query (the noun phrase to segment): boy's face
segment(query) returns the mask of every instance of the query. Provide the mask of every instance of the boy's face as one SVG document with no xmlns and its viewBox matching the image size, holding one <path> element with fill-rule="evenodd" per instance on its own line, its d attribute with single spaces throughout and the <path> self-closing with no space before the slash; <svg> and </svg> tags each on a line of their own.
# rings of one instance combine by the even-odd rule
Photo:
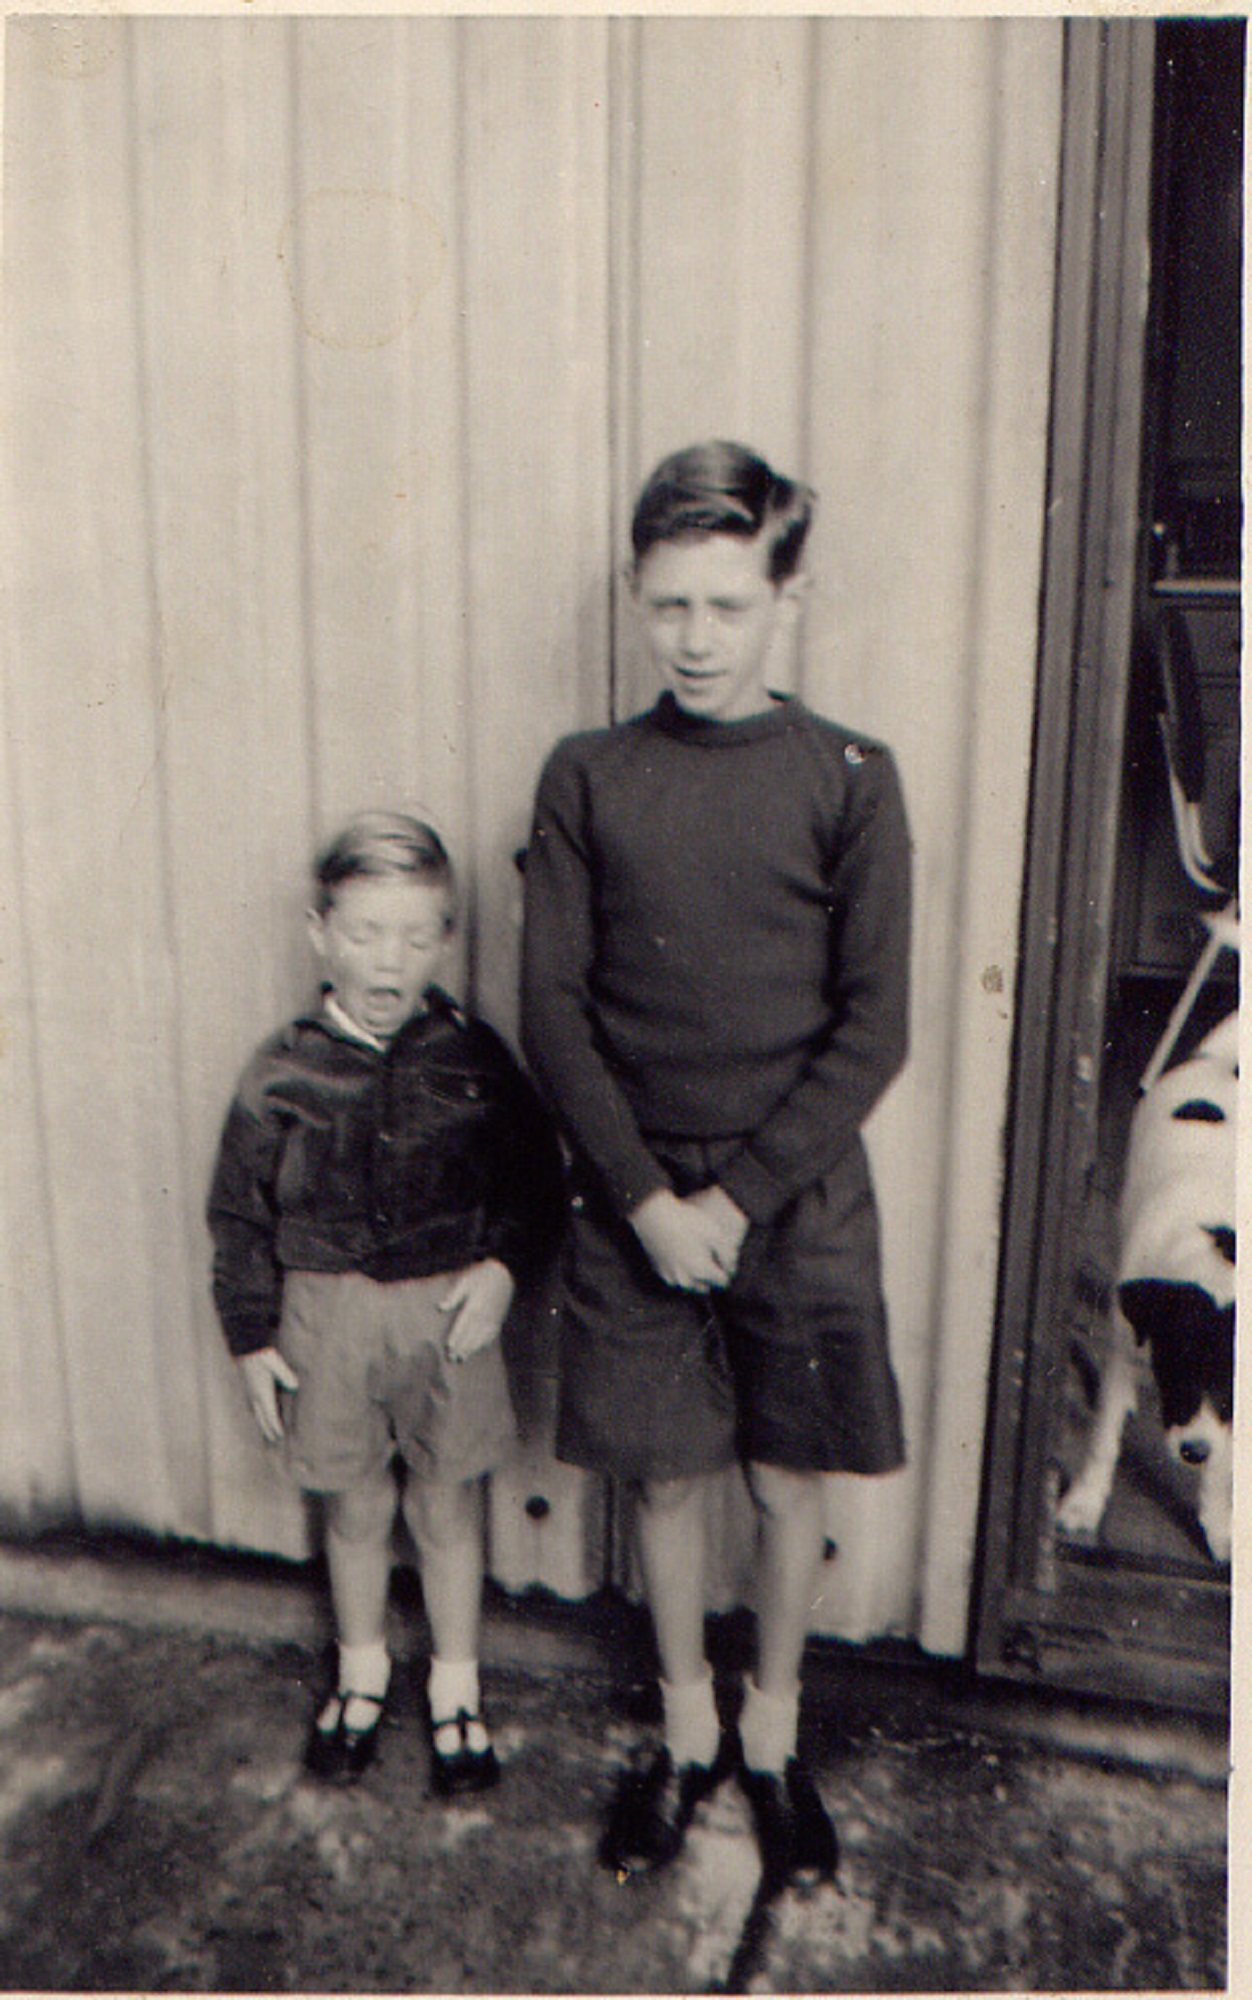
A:
<svg viewBox="0 0 1252 2000">
<path fill-rule="evenodd" d="M 686 713 L 705 720 L 734 723 L 768 709 L 767 664 L 776 635 L 794 621 L 803 595 L 804 579 L 796 576 L 776 586 L 768 577 L 765 541 L 722 534 L 657 543 L 639 563 L 634 580 L 635 599 L 650 654 L 663 682 Z"/>
<path fill-rule="evenodd" d="M 401 877 L 383 876 L 354 878 L 337 887 L 333 904 L 325 914 L 309 911 L 310 935 L 324 974 L 339 1004 L 358 1026 L 381 1039 L 391 1039 L 420 1006 L 442 959 L 449 930 L 448 898 L 442 887 Z"/>
</svg>

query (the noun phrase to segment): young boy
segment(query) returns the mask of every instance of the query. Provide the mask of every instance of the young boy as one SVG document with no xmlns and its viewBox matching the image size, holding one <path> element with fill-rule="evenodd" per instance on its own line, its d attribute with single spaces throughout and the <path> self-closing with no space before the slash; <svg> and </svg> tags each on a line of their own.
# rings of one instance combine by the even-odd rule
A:
<svg viewBox="0 0 1252 2000">
<path fill-rule="evenodd" d="M 353 1781 L 374 1759 L 391 1674 L 384 1627 L 397 1496 L 391 1460 L 404 1458 L 403 1512 L 419 1553 L 432 1646 L 428 1683 L 433 1788 L 440 1797 L 491 1786 L 499 1769 L 480 1711 L 477 1656 L 482 1574 L 481 1482 L 514 1433 L 499 1336 L 518 1281 L 551 1247 L 560 1209 L 561 1162 L 549 1121 L 502 1042 L 434 984 L 454 921 L 453 869 L 437 833 L 406 815 L 376 812 L 357 817 L 317 859 L 309 931 L 324 979 L 322 1007 L 269 1037 L 247 1067 L 223 1131 L 209 1203 L 216 1307 L 263 1437 L 283 1447 L 300 1486 L 325 1496 L 325 1544 L 338 1645 L 338 1683 L 313 1720 L 305 1763 L 321 1779 Z"/>
<path fill-rule="evenodd" d="M 558 1454 L 630 1482 L 636 1492 L 641 1566 L 663 1674 L 664 1742 L 644 1771 L 623 1774 L 601 1852 L 619 1874 L 658 1867 L 677 1853 L 695 1809 L 740 1757 L 769 1887 L 836 1869 L 836 1835 L 814 1784 L 795 1754 L 800 1668 L 824 1544 L 821 1474 L 835 1470 L 880 1474 L 902 1463 L 901 1423 L 881 1298 L 876 1211 L 859 1126 L 905 1057 L 911 851 L 895 767 L 888 751 L 767 690 L 770 648 L 799 614 L 812 495 L 736 444 L 710 443 L 668 457 L 648 480 L 633 515 L 633 593 L 645 640 L 665 691 L 646 715 L 559 743 L 540 779 L 526 873 L 522 1038 L 535 1075 L 565 1124 L 576 1154 L 564 1311 Z M 758 1512 L 757 1666 L 746 1687 L 737 1742 L 720 1728 L 704 1646 L 703 1487 L 738 1454 Z"/>
</svg>

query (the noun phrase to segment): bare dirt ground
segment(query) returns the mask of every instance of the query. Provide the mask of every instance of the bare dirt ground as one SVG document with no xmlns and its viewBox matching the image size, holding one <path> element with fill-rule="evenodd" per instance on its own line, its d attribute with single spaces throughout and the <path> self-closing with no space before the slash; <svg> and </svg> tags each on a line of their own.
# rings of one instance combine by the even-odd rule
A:
<svg viewBox="0 0 1252 2000">
<path fill-rule="evenodd" d="M 600 1816 L 619 1761 L 646 1732 L 619 1682 L 592 1670 L 492 1668 L 485 1681 L 505 1778 L 489 1799 L 447 1807 L 431 1800 L 414 1665 L 402 1663 L 379 1763 L 355 1789 L 326 1790 L 302 1774 L 300 1749 L 325 1668 L 315 1649 L 287 1640 L 251 1643 L 100 1620 L 7 1614 L 0 1624 L 0 1985 L 23 1990 L 605 1993 L 1221 1989 L 1227 1972 L 1225 1788 L 1201 1774 L 1081 1754 L 955 1720 L 918 1685 L 894 1694 L 826 1684 L 806 1712 L 804 1733 L 845 1849 L 839 1884 L 758 1907 L 758 1860 L 743 1799 L 732 1782 L 705 1807 L 679 1864 L 653 1882 L 620 1884 L 594 1861 Z"/>
</svg>

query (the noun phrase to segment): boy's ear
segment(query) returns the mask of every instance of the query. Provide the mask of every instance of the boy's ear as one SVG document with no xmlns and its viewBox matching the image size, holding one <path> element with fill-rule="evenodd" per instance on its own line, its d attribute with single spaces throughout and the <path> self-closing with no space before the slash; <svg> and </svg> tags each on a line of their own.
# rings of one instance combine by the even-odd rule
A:
<svg viewBox="0 0 1252 2000">
<path fill-rule="evenodd" d="M 324 957 L 326 949 L 325 922 L 323 915 L 313 907 L 306 909 L 306 924 L 310 941 L 315 954 L 320 958 Z"/>
<path fill-rule="evenodd" d="M 807 571 L 800 571 L 785 579 L 778 587 L 779 600 L 788 624 L 795 624 L 802 613 L 811 587 L 812 578 Z"/>
</svg>

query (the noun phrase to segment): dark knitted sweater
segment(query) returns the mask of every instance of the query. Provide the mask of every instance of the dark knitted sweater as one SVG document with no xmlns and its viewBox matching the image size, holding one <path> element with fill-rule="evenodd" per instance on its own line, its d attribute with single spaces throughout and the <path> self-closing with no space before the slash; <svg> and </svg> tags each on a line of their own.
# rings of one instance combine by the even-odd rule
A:
<svg viewBox="0 0 1252 2000">
<path fill-rule="evenodd" d="M 689 719 L 668 694 L 647 714 L 614 728 L 574 736 L 557 745 L 540 779 L 527 864 L 522 1036 L 531 1067 L 576 1143 L 625 1214 L 667 1180 L 650 1143 L 668 1136 L 743 1140 L 719 1181 L 748 1216 L 761 1222 L 840 1159 L 906 1054 L 911 846 L 891 752 L 783 698 L 764 716 L 730 724 Z"/>
</svg>

